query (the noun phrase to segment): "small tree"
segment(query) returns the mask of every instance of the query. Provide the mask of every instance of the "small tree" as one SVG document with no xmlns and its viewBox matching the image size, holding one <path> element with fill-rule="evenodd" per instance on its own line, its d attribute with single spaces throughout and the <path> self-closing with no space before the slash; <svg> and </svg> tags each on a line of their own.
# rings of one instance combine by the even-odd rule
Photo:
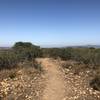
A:
<svg viewBox="0 0 100 100">
<path fill-rule="evenodd" d="M 24 60 L 32 60 L 37 57 L 40 57 L 41 55 L 41 51 L 39 46 L 36 46 L 31 43 L 27 42 L 19 42 L 15 43 L 15 45 L 13 47 L 13 49 L 15 52 L 19 57 L 19 59 L 23 61 Z"/>
</svg>

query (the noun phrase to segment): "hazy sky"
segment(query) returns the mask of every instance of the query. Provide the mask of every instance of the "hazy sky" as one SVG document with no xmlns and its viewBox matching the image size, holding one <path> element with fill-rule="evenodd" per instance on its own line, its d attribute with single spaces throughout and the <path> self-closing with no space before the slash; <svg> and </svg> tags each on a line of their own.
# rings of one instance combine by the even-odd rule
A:
<svg viewBox="0 0 100 100">
<path fill-rule="evenodd" d="M 100 0 L 0 0 L 0 46 L 6 46 L 13 45 L 14 42 L 19 41 L 29 41 L 35 44 L 42 45 L 75 45 L 94 44 L 100 44 Z"/>
</svg>

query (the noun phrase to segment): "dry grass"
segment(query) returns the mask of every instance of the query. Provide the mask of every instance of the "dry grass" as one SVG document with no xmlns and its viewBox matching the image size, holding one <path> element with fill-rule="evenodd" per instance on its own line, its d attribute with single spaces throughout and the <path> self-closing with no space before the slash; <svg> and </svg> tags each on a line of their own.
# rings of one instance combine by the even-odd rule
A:
<svg viewBox="0 0 100 100">
<path fill-rule="evenodd" d="M 97 72 L 99 73 L 99 69 L 98 72 L 95 68 L 95 71 L 94 69 L 90 69 L 89 66 L 83 64 L 79 64 L 74 62 L 74 63 L 70 61 L 59 61 L 59 63 L 60 63 L 62 67 L 62 71 L 65 73 L 66 89 L 67 92 L 66 91 L 67 97 L 66 95 L 66 99 L 64 100 L 100 100 L 100 91 L 97 91 L 100 89 L 98 86 L 100 85 L 100 84 L 97 78 L 95 79 L 97 80 L 94 79 L 92 86 L 92 88 L 90 84 L 90 83 L 93 78 L 95 78 L 95 75 L 97 75 Z M 99 89 L 97 90 L 98 89 L 94 90 L 93 86 L 94 88 L 94 85 L 97 88 Z M 68 95 L 67 93 L 70 92 L 69 93 Z M 99 78 L 100 80 L 100 77 Z"/>
<path fill-rule="evenodd" d="M 43 88 L 43 81 L 42 74 L 41 72 L 37 70 L 32 67 L 19 67 L 21 68 L 17 68 L 9 70 L 5 69 L 5 70 L 0 71 L 0 100 L 39 100 L 39 99 L 41 96 Z"/>
</svg>

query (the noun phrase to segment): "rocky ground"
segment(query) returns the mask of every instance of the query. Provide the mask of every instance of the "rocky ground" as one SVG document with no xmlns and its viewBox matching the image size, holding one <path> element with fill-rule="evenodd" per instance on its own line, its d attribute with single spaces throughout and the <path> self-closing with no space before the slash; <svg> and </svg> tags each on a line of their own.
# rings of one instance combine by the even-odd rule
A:
<svg viewBox="0 0 100 100">
<path fill-rule="evenodd" d="M 85 70 L 81 68 L 80 70 L 79 68 L 79 70 L 72 67 L 73 65 L 72 61 L 67 63 L 67 68 L 65 65 L 63 69 L 61 67 L 61 71 L 66 74 L 64 75 L 65 79 L 66 89 L 65 87 L 66 91 L 66 96 L 64 100 L 100 100 L 100 91 L 93 90 L 90 86 L 89 83 L 92 77 L 90 76 L 92 76 L 92 72 L 91 71 L 87 69 Z M 63 62 L 60 62 L 61 66 L 62 65 L 61 63 Z M 75 65 L 74 66 L 75 68 Z"/>
<path fill-rule="evenodd" d="M 0 83 L 0 100 L 41 100 L 41 96 L 43 91 L 43 86 L 44 88 L 43 84 L 44 80 L 41 73 L 36 70 L 33 68 L 23 68 L 19 69 L 16 69 L 16 72 L 15 70 L 13 71 L 9 71 L 11 72 L 7 71 L 1 72 L 3 76 L 1 77 L 6 76 L 4 75 L 8 73 L 10 75 L 6 75 L 7 77 L 1 80 Z"/>
<path fill-rule="evenodd" d="M 37 59 L 37 62 L 41 63 L 41 65 L 43 68 L 44 72 L 40 73 L 42 72 L 38 71 L 31 67 L 25 68 L 21 68 L 10 70 L 5 70 L 0 72 L 0 100 L 100 100 L 100 92 L 92 89 L 89 85 L 90 78 L 91 72 L 92 71 L 88 70 L 83 71 L 82 68 L 78 73 L 78 70 L 72 68 L 72 65 L 74 65 L 74 63 L 72 64 L 69 62 L 63 67 L 64 62 L 60 61 L 62 60 L 56 60 L 48 58 L 44 58 L 42 59 Z M 66 66 L 68 67 L 65 67 Z"/>
</svg>

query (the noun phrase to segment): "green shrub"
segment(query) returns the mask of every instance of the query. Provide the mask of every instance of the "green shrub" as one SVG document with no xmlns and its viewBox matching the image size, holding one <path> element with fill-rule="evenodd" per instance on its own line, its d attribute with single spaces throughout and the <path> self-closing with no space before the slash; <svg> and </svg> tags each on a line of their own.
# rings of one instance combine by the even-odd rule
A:
<svg viewBox="0 0 100 100">
<path fill-rule="evenodd" d="M 42 49 L 42 54 L 43 52 L 44 57 L 48 57 L 59 58 L 59 57 L 63 60 L 71 60 L 69 59 L 77 61 L 81 63 L 84 63 L 85 64 L 93 67 L 98 66 L 100 65 L 100 49 L 96 49 L 91 47 L 92 48 L 48 48 Z"/>
<path fill-rule="evenodd" d="M 96 90 L 100 91 L 100 76 L 96 76 L 91 82 L 90 80 L 90 86 L 95 90 Z"/>
<path fill-rule="evenodd" d="M 17 55 L 18 55 L 20 60 L 24 61 L 25 60 L 32 60 L 37 57 L 40 57 L 42 55 L 41 50 L 39 46 L 36 46 L 28 42 L 19 42 L 15 43 L 15 45 L 13 47 L 13 49 Z"/>
<path fill-rule="evenodd" d="M 9 51 L 5 52 L 1 52 L 0 55 L 0 69 L 8 68 L 7 69 L 13 68 L 17 66 L 18 60 L 17 55 L 12 51 Z"/>
<path fill-rule="evenodd" d="M 8 50 L 4 50 L 0 51 L 0 69 L 4 69 L 5 68 L 9 69 L 14 68 L 20 63 L 23 63 L 29 61 L 34 63 L 34 61 L 36 57 L 41 57 L 42 55 L 42 54 L 41 50 L 39 46 L 36 46 L 28 42 L 17 42 L 13 47 Z"/>
</svg>

